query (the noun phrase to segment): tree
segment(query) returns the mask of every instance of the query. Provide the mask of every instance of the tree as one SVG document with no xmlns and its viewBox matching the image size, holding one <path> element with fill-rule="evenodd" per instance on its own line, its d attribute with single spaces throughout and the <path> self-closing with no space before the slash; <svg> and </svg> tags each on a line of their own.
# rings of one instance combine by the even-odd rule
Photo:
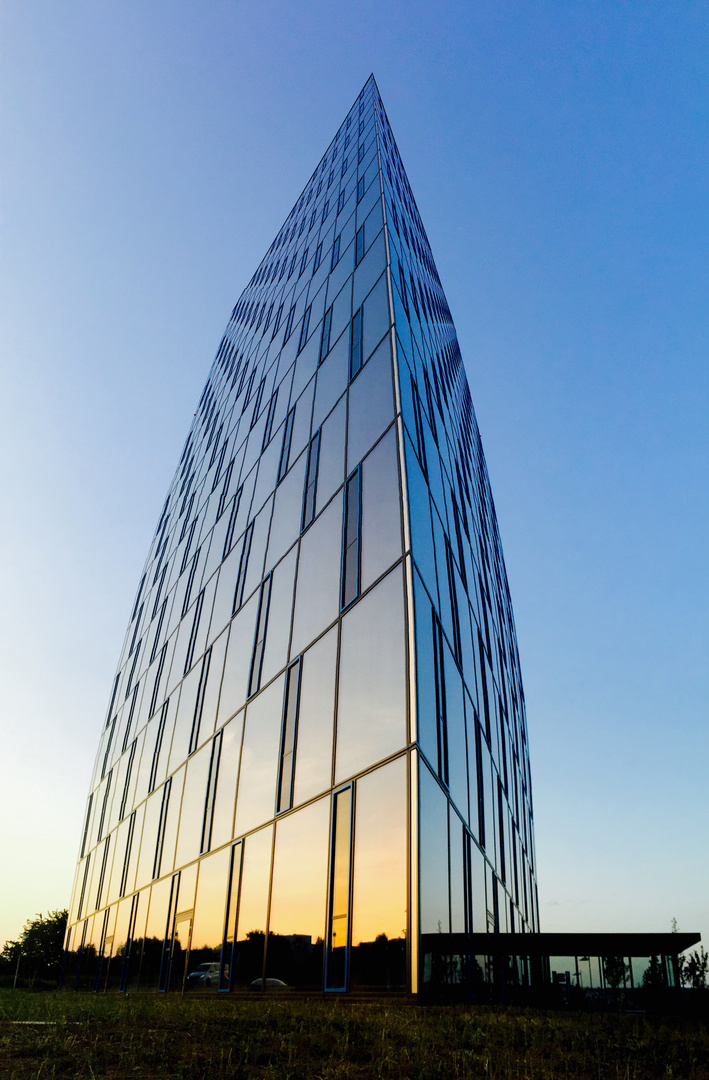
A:
<svg viewBox="0 0 709 1080">
<path fill-rule="evenodd" d="M 45 916 L 38 914 L 34 920 L 28 920 L 18 940 L 6 942 L 0 957 L 4 962 L 5 971 L 11 966 L 16 967 L 19 958 L 23 981 L 28 979 L 31 986 L 36 979 L 55 981 L 60 973 L 68 911 L 64 910 L 56 910 Z"/>
<path fill-rule="evenodd" d="M 611 989 L 616 990 L 625 985 L 627 970 L 627 966 L 622 956 L 609 956 L 603 958 L 603 970 L 605 981 Z"/>
<path fill-rule="evenodd" d="M 660 957 L 654 955 L 650 957 L 649 965 L 644 972 L 643 977 L 643 986 L 649 989 L 659 989 L 664 987 L 664 977 Z"/>
<path fill-rule="evenodd" d="M 682 983 L 696 990 L 703 990 L 706 986 L 707 973 L 709 968 L 709 954 L 701 947 L 681 959 Z"/>
</svg>

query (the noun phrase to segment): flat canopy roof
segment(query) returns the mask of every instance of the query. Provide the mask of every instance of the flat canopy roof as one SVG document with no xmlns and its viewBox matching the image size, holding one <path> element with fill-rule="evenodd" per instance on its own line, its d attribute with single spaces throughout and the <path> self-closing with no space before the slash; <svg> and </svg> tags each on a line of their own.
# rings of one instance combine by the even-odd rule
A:
<svg viewBox="0 0 709 1080">
<path fill-rule="evenodd" d="M 471 953 L 482 955 L 500 954 L 504 955 L 569 956 L 631 956 L 676 955 L 701 941 L 701 934 L 692 932 L 634 933 L 576 933 L 527 933 L 472 934 L 468 940 Z M 432 945 L 437 935 L 423 935 L 424 940 Z M 465 935 L 448 935 L 453 938 L 465 939 Z"/>
</svg>

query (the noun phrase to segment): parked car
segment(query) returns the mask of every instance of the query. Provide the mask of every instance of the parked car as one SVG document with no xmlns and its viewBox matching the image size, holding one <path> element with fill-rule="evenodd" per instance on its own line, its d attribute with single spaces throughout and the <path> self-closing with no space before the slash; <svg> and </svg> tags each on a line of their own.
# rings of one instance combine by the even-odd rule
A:
<svg viewBox="0 0 709 1080">
<path fill-rule="evenodd" d="M 262 990 L 275 990 L 287 987 L 288 984 L 277 978 L 270 977 L 263 980 L 260 978 L 255 979 L 248 985 L 248 989 L 253 991 Z"/>
<path fill-rule="evenodd" d="M 187 976 L 186 983 L 188 989 L 192 989 L 196 988 L 203 989 L 218 986 L 220 966 L 219 962 L 206 962 L 197 966 L 194 971 L 190 972 Z"/>
</svg>

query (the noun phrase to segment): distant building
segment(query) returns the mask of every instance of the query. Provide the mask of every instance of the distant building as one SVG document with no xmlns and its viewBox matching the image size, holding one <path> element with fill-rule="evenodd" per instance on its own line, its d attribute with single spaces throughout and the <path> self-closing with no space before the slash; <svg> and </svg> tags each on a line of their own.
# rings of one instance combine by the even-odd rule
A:
<svg viewBox="0 0 709 1080">
<path fill-rule="evenodd" d="M 276 980 L 296 989 L 424 992 L 437 984 L 468 985 L 475 967 L 463 943 L 472 935 L 539 931 L 531 784 L 523 689 L 510 598 L 486 464 L 456 334 L 425 232 L 377 88 L 370 77 L 231 314 L 161 513 L 135 601 L 102 729 L 83 828 L 71 910 L 64 984 L 70 987 L 166 989 L 191 985 L 228 991 Z"/>
</svg>

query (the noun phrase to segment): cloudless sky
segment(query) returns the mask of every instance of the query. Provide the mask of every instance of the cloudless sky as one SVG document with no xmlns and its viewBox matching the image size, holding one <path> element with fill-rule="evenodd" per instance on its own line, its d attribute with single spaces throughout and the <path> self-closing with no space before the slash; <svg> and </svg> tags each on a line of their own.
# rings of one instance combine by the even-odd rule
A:
<svg viewBox="0 0 709 1080">
<path fill-rule="evenodd" d="M 68 904 L 91 769 L 129 611 L 158 514 L 231 309 L 370 72 L 374 72 L 427 232 L 458 332 L 490 470 L 515 613 L 528 711 L 542 930 L 670 930 L 670 919 L 709 938 L 708 752 L 709 210 L 709 10 L 705 3 L 601 0 L 300 0 L 4 0 L 0 9 L 1 241 L 0 286 L 0 941 L 17 936 L 26 918 Z"/>
</svg>

